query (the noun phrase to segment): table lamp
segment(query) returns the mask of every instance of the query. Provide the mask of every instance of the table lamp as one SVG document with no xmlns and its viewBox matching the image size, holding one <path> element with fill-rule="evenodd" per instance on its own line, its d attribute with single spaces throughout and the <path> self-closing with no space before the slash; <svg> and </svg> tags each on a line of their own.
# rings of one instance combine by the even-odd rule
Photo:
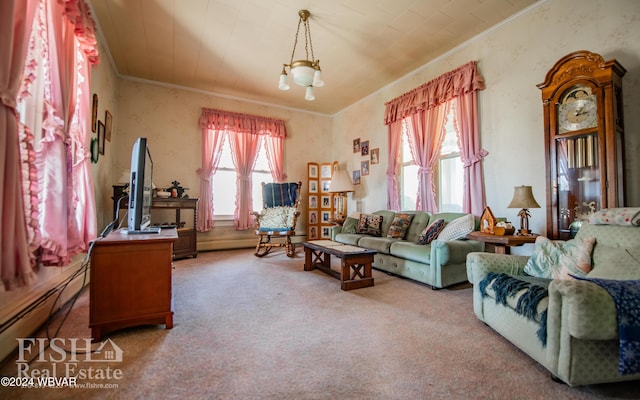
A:
<svg viewBox="0 0 640 400">
<path fill-rule="evenodd" d="M 349 192 L 354 192 L 354 188 L 347 170 L 336 170 L 332 177 L 328 192 L 337 194 L 337 210 L 335 214 L 335 223 L 341 224 L 344 222 L 346 213 L 346 194 Z"/>
<path fill-rule="evenodd" d="M 530 208 L 540 208 L 533 195 L 531 186 L 521 186 L 516 186 L 514 189 L 514 194 L 513 198 L 507 208 L 521 208 L 517 215 L 520 217 L 521 224 L 519 232 L 520 235 L 530 235 L 531 233 L 529 226 L 529 220 L 530 214 L 528 210 Z"/>
</svg>

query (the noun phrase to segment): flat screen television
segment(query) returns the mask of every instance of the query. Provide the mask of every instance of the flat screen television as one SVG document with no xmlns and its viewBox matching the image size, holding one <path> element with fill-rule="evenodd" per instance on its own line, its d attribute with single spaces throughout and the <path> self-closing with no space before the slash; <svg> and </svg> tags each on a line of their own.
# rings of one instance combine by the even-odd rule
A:
<svg viewBox="0 0 640 400">
<path fill-rule="evenodd" d="M 151 210 L 153 190 L 152 185 L 153 163 L 146 138 L 141 137 L 136 140 L 133 146 L 132 151 L 130 173 L 129 198 L 128 221 L 128 227 L 127 231 L 129 234 L 142 233 L 157 233 L 161 230 L 156 227 L 150 227 L 151 219 Z"/>
</svg>

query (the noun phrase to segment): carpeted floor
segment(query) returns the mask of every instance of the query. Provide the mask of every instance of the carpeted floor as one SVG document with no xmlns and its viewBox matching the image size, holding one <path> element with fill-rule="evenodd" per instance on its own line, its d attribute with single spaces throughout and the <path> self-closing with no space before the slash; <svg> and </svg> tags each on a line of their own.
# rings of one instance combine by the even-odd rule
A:
<svg viewBox="0 0 640 400">
<path fill-rule="evenodd" d="M 25 399 L 122 399 L 448 399 L 640 399 L 640 382 L 572 388 L 553 381 L 547 371 L 477 319 L 472 312 L 472 289 L 469 283 L 437 291 L 418 283 L 374 271 L 375 286 L 346 292 L 340 290 L 337 280 L 319 271 L 303 272 L 303 254 L 300 248 L 295 258 L 287 258 L 282 251 L 276 251 L 264 258 L 256 258 L 248 249 L 200 253 L 197 258 L 176 261 L 173 280 L 174 328 L 167 330 L 160 326 L 145 326 L 116 332 L 108 336 L 123 351 L 122 362 L 99 363 L 84 361 L 80 355 L 75 363 L 70 361 L 71 355 L 51 355 L 65 360 L 57 363 L 59 377 L 64 375 L 64 368 L 105 373 L 107 367 L 122 372 L 120 379 L 96 379 L 82 381 L 97 384 L 117 384 L 117 388 L 65 389 L 10 389 L 0 386 L 0 398 Z M 89 338 L 88 320 L 89 296 L 86 290 L 76 304 L 58 336 L 64 338 Z M 17 365 L 9 361 L 0 372 L 1 376 L 16 376 Z M 34 361 L 29 366 L 31 370 L 51 370 L 52 363 Z"/>
</svg>

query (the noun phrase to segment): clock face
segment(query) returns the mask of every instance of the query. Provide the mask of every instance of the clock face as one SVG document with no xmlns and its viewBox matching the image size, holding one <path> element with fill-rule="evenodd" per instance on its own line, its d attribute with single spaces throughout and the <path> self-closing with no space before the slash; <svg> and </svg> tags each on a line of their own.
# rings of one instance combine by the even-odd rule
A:
<svg viewBox="0 0 640 400">
<path fill-rule="evenodd" d="M 572 89 L 563 96 L 559 105 L 557 116 L 559 131 L 561 133 L 591 128 L 598 126 L 598 118 L 596 98 L 591 92 L 591 88 L 587 86 L 579 86 Z"/>
</svg>

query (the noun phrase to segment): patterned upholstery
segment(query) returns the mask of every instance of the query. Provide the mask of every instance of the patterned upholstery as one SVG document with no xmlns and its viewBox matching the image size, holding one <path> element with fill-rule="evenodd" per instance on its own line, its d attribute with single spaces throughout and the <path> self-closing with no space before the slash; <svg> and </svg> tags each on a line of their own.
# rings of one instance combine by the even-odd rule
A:
<svg viewBox="0 0 640 400">
<path fill-rule="evenodd" d="M 269 253 L 273 247 L 286 247 L 288 257 L 293 257 L 295 252 L 295 246 L 291 240 L 291 236 L 295 235 L 295 230 L 297 218 L 301 214 L 298 210 L 300 195 L 301 182 L 289 182 L 287 183 L 263 183 L 262 188 L 264 209 L 260 212 L 251 212 L 254 216 L 256 229 L 255 233 L 259 236 L 255 252 L 255 256 L 262 257 Z M 279 237 L 284 239 L 279 241 L 272 241 L 273 237 Z"/>
<path fill-rule="evenodd" d="M 489 272 L 506 273 L 514 276 L 525 275 L 523 270 L 528 260 L 526 256 L 483 253 L 470 253 L 467 258 L 467 273 L 470 282 L 474 284 L 473 310 L 478 318 L 486 323 L 545 367 L 555 376 L 572 386 L 640 379 L 640 374 L 620 375 L 618 371 L 618 328 L 616 307 L 610 295 L 604 289 L 592 282 L 577 280 L 552 280 L 549 285 L 547 316 L 547 340 L 546 347 L 531 342 L 537 328 L 536 323 L 522 323 L 523 318 L 510 307 L 498 304 L 489 296 L 483 297 L 479 291 L 479 284 Z M 640 247 L 640 228 L 633 226 L 599 225 L 583 224 L 576 238 L 596 237 L 596 242 L 592 255 L 594 275 L 599 270 L 599 278 L 614 270 L 616 266 L 602 263 L 610 263 L 611 252 Z M 640 263 L 630 263 L 618 266 L 628 275 L 635 269 L 640 275 Z"/>
</svg>

